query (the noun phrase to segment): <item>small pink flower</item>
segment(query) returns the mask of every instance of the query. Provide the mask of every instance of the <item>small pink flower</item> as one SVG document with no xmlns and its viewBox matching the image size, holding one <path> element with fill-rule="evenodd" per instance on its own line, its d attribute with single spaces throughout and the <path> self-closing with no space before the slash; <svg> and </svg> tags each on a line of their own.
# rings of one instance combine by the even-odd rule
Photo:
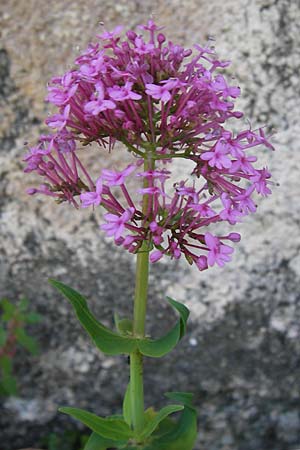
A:
<svg viewBox="0 0 300 450">
<path fill-rule="evenodd" d="M 158 187 L 153 186 L 153 187 L 142 188 L 138 189 L 138 191 L 137 192 L 143 195 L 145 194 L 154 195 L 159 195 L 166 196 L 166 194 Z"/>
<path fill-rule="evenodd" d="M 154 49 L 154 45 L 152 44 L 144 43 L 146 42 L 142 39 L 143 38 L 139 36 L 137 37 L 136 37 L 134 42 L 135 46 L 134 50 L 136 54 L 140 56 L 141 55 L 150 54 L 152 53 Z"/>
<path fill-rule="evenodd" d="M 103 190 L 103 186 L 101 178 L 98 178 L 97 182 L 96 183 L 96 191 L 94 192 L 85 192 L 80 195 L 81 205 L 84 209 L 92 205 L 95 206 L 99 206 L 102 200 L 102 199 L 101 195 Z"/>
<path fill-rule="evenodd" d="M 244 173 L 249 174 L 253 174 L 256 172 L 253 166 L 252 167 L 252 163 L 257 161 L 257 158 L 254 156 L 247 156 L 244 154 L 242 154 L 237 156 L 237 160 L 236 161 L 232 161 L 232 164 L 230 168 L 230 173 L 234 173 L 240 170 L 244 171 Z"/>
<path fill-rule="evenodd" d="M 215 236 L 208 232 L 205 235 L 205 242 L 209 250 L 208 259 L 208 263 L 211 267 L 216 263 L 218 266 L 223 267 L 225 263 L 231 260 L 230 256 L 234 251 L 232 247 L 225 245 L 221 244 L 220 240 Z"/>
<path fill-rule="evenodd" d="M 108 236 L 114 236 L 115 239 L 119 239 L 122 235 L 123 232 L 125 228 L 126 223 L 132 218 L 135 211 L 134 207 L 129 207 L 131 208 L 126 209 L 122 215 L 120 216 L 113 214 L 109 213 L 104 215 L 105 220 L 109 223 L 100 225 L 100 229 L 104 230 Z"/>
<path fill-rule="evenodd" d="M 64 105 L 73 97 L 77 90 L 78 86 L 79 85 L 75 84 L 69 88 L 62 89 L 61 87 L 56 87 L 52 86 L 48 87 L 48 92 L 49 92 L 45 100 L 57 106 L 62 106 Z"/>
<path fill-rule="evenodd" d="M 233 198 L 234 201 L 238 202 L 238 210 L 246 214 L 255 212 L 256 210 L 256 206 L 254 202 L 251 197 L 251 195 L 255 188 L 253 185 L 246 190 L 241 194 Z"/>
<path fill-rule="evenodd" d="M 45 156 L 47 152 L 39 146 L 35 147 L 33 147 L 29 149 L 29 153 L 25 155 L 26 156 L 22 159 L 27 163 L 26 169 L 25 167 L 24 172 L 30 172 L 36 170 L 43 161 Z"/>
<path fill-rule="evenodd" d="M 107 40 L 113 39 L 120 34 L 124 27 L 120 25 L 118 26 L 116 26 L 114 30 L 112 32 L 106 31 L 102 33 L 103 34 L 96 36 L 99 37 L 100 39 Z"/>
<path fill-rule="evenodd" d="M 240 89 L 239 87 L 229 86 L 228 85 L 225 79 L 222 75 L 217 75 L 213 83 L 212 84 L 213 89 L 217 92 L 222 92 L 224 98 L 229 97 L 229 96 L 235 98 L 239 96 L 240 94 Z"/>
<path fill-rule="evenodd" d="M 253 182 L 257 192 L 260 193 L 265 196 L 272 193 L 272 192 L 267 186 L 267 181 L 271 176 L 270 172 L 265 168 L 261 170 L 257 170 L 255 175 L 251 176 L 250 179 Z"/>
<path fill-rule="evenodd" d="M 227 169 L 231 167 L 232 163 L 231 161 L 226 155 L 229 151 L 228 146 L 225 140 L 221 139 L 217 143 L 214 149 L 214 151 L 210 151 L 202 153 L 201 158 L 203 160 L 208 161 L 209 166 L 214 167 L 221 169 L 225 168 Z"/>
<path fill-rule="evenodd" d="M 199 197 L 198 193 L 196 192 L 194 187 L 188 187 L 182 184 L 177 187 L 176 188 L 176 193 L 180 196 L 187 196 L 189 199 L 190 197 L 195 204 L 198 200 L 198 196 Z"/>
<path fill-rule="evenodd" d="M 127 81 L 124 86 L 113 86 L 112 88 L 108 88 L 108 93 L 110 97 L 111 98 L 115 101 L 119 101 L 120 102 L 131 99 L 132 100 L 139 100 L 143 97 L 141 95 L 136 93 L 131 90 L 133 83 L 128 81 Z"/>
<path fill-rule="evenodd" d="M 62 114 L 56 114 L 46 119 L 45 122 L 49 127 L 54 128 L 58 128 L 56 129 L 61 130 L 66 126 L 69 116 L 71 107 L 70 104 L 67 104 L 64 109 Z"/>
<path fill-rule="evenodd" d="M 236 224 L 239 220 L 242 215 L 241 211 L 237 209 L 234 205 L 232 201 L 229 197 L 227 193 L 222 193 L 221 198 L 222 202 L 225 208 L 219 213 L 220 218 L 224 220 L 226 220 L 232 225 Z"/>
<path fill-rule="evenodd" d="M 90 101 L 86 103 L 84 108 L 85 112 L 89 113 L 95 116 L 104 111 L 114 109 L 116 108 L 116 104 L 113 101 L 104 99 L 105 95 L 103 84 L 101 82 L 96 84 L 97 92 L 97 98 L 94 100 Z"/>
<path fill-rule="evenodd" d="M 146 84 L 146 94 L 147 94 L 153 98 L 162 101 L 162 103 L 165 103 L 169 101 L 171 97 L 171 95 L 170 91 L 176 87 L 177 87 L 179 81 L 170 79 L 171 80 L 165 80 L 164 84 L 160 85 L 150 84 Z"/>
<path fill-rule="evenodd" d="M 203 217 L 212 217 L 216 215 L 216 214 L 210 207 L 207 203 L 191 203 L 190 206 L 193 210 L 198 212 Z"/>
<path fill-rule="evenodd" d="M 120 172 L 106 169 L 103 169 L 101 173 L 101 178 L 107 182 L 105 183 L 109 186 L 118 186 L 124 184 L 127 176 L 128 176 L 136 169 L 136 165 L 132 164 L 127 166 L 124 170 Z"/>
</svg>

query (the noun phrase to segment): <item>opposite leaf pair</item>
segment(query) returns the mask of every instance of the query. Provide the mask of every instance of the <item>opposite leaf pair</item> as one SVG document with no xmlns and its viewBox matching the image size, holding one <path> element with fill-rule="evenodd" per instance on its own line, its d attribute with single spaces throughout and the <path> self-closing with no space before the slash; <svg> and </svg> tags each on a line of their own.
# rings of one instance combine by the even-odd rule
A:
<svg viewBox="0 0 300 450">
<path fill-rule="evenodd" d="M 93 432 L 84 450 L 105 450 L 109 449 L 138 450 L 192 450 L 197 433 L 196 412 L 191 403 L 192 395 L 187 393 L 167 393 L 167 397 L 180 403 L 166 406 L 156 413 L 151 407 L 144 414 L 144 428 L 138 433 L 132 429 L 132 413 L 130 391 L 130 384 L 129 382 L 123 402 L 123 415 L 102 418 L 81 409 L 65 407 L 60 409 L 61 412 L 68 414 L 88 426 Z M 115 319 L 118 333 L 112 331 L 97 321 L 89 309 L 85 298 L 73 289 L 55 280 L 50 280 L 51 284 L 59 290 L 71 303 L 79 320 L 99 350 L 106 354 L 113 355 L 123 353 L 128 354 L 137 351 L 146 356 L 155 357 L 163 356 L 173 349 L 185 333 L 187 320 L 189 315 L 188 309 L 183 305 L 168 297 L 168 302 L 179 314 L 180 318 L 170 331 L 163 337 L 155 340 L 147 338 L 137 338 L 132 332 L 131 325 L 127 319 L 120 320 L 116 315 Z M 170 419 L 169 415 L 182 410 L 181 417 L 176 421 Z"/>
<path fill-rule="evenodd" d="M 170 305 L 174 307 L 179 314 L 180 318 L 173 328 L 163 337 L 156 340 L 145 338 L 141 339 L 127 333 L 117 333 L 112 331 L 96 320 L 87 305 L 86 299 L 80 294 L 71 288 L 60 282 L 50 279 L 49 282 L 61 292 L 71 303 L 81 324 L 87 332 L 99 350 L 108 355 L 129 354 L 133 352 L 137 349 L 144 355 L 150 357 L 162 357 L 172 350 L 184 335 L 186 330 L 186 325 L 189 314 L 188 309 L 182 304 L 170 298 L 167 299 Z"/>
<path fill-rule="evenodd" d="M 113 448 L 128 450 L 192 450 L 197 434 L 197 427 L 196 412 L 191 403 L 192 394 L 175 392 L 166 394 L 170 399 L 183 403 L 180 405 L 169 405 L 163 408 L 157 413 L 150 408 L 145 413 L 145 428 L 137 437 L 122 416 L 114 416 L 104 419 L 85 411 L 74 408 L 61 408 L 60 411 L 70 415 L 79 420 L 91 429 L 93 432 L 84 450 L 105 450 Z M 182 410 L 181 416 L 178 421 L 173 421 L 168 415 Z"/>
</svg>

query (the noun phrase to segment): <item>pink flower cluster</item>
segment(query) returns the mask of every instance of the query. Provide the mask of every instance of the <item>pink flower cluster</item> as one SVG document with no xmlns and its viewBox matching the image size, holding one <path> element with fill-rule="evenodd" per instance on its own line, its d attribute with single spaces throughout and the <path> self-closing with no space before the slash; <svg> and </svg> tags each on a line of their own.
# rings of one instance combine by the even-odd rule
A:
<svg viewBox="0 0 300 450">
<path fill-rule="evenodd" d="M 104 216 L 105 222 L 100 227 L 119 244 L 133 253 L 138 252 L 143 242 L 148 241 L 151 262 L 157 262 L 164 254 L 178 260 L 183 254 L 190 264 L 195 263 L 201 271 L 215 264 L 222 266 L 231 259 L 233 248 L 224 242 L 239 242 L 240 234 L 231 232 L 222 236 L 212 234 L 212 225 L 222 221 L 234 226 L 246 215 L 257 210 L 253 198 L 255 192 L 264 196 L 270 194 L 269 182 L 270 174 L 267 168 L 255 168 L 257 157 L 251 154 L 253 148 L 261 145 L 273 149 L 262 129 L 255 131 L 247 129 L 235 134 L 223 125 L 230 119 L 240 119 L 244 114 L 234 110 L 234 99 L 240 95 L 240 88 L 229 85 L 221 72 L 230 63 L 218 60 L 213 50 L 195 45 L 195 52 L 169 42 L 152 20 L 147 25 L 138 27 L 145 33 L 139 34 L 131 30 L 121 39 L 121 26 L 111 32 L 105 32 L 76 59 L 74 68 L 61 77 L 54 77 L 48 89 L 47 101 L 58 107 L 58 113 L 46 119 L 46 123 L 55 132 L 40 137 L 38 145 L 30 149 L 24 160 L 26 164 L 25 172 L 35 171 L 46 180 L 40 187 L 29 189 L 28 194 L 42 193 L 54 197 L 58 203 L 68 201 L 76 207 L 104 207 L 107 212 Z M 97 180 L 93 180 L 78 156 L 77 148 L 95 142 L 111 151 L 116 141 L 123 143 L 134 157 L 133 162 L 122 171 L 103 169 Z M 176 159 L 190 160 L 194 168 L 187 179 L 175 181 L 171 178 L 172 161 Z M 127 183 L 127 177 L 135 177 L 140 184 L 137 192 L 143 200 L 143 207 L 134 200 Z M 143 38 L 146 31 L 149 39 Z"/>
</svg>

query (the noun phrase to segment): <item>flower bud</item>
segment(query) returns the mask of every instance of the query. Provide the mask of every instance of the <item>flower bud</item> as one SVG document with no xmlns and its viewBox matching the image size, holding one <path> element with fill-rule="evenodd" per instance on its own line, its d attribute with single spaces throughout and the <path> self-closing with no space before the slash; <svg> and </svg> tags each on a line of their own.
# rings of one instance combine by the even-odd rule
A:
<svg viewBox="0 0 300 450">
<path fill-rule="evenodd" d="M 166 41 L 166 38 L 164 34 L 160 33 L 159 33 L 157 37 L 157 40 L 159 44 L 161 44 Z"/>
<path fill-rule="evenodd" d="M 37 193 L 37 189 L 33 188 L 28 188 L 26 191 L 27 194 L 29 195 L 33 195 Z"/>
<path fill-rule="evenodd" d="M 207 258 L 203 255 L 202 255 L 195 261 L 197 266 L 200 271 L 205 270 L 208 268 Z"/>
<path fill-rule="evenodd" d="M 163 237 L 160 235 L 156 236 L 154 236 L 153 239 L 152 238 L 154 244 L 156 245 L 160 245 L 163 241 Z"/>
<path fill-rule="evenodd" d="M 161 251 L 157 250 L 156 250 L 150 254 L 150 262 L 152 263 L 156 262 L 162 258 L 163 254 Z"/>
<path fill-rule="evenodd" d="M 238 233 L 232 232 L 234 233 L 230 233 L 227 238 L 228 239 L 232 241 L 233 242 L 239 242 L 241 239 L 241 235 Z"/>
<path fill-rule="evenodd" d="M 126 33 L 126 34 L 128 38 L 130 41 L 134 41 L 136 39 L 137 35 L 134 31 L 130 30 Z"/>
<path fill-rule="evenodd" d="M 183 54 L 185 58 L 186 57 L 187 57 L 191 55 L 192 53 L 192 49 L 186 49 Z"/>
</svg>

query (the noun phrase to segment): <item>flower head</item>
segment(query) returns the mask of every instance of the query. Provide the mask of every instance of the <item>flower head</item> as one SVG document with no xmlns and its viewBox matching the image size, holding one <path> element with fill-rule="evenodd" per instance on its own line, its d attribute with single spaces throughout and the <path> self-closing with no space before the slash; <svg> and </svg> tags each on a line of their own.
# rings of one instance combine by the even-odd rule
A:
<svg viewBox="0 0 300 450">
<path fill-rule="evenodd" d="M 36 171 L 44 180 L 43 185 L 28 190 L 29 195 L 42 194 L 54 197 L 58 203 L 68 202 L 77 207 L 101 207 L 106 210 L 105 221 L 100 227 L 109 236 L 114 237 L 115 243 L 134 253 L 138 252 L 143 242 L 147 241 L 150 254 L 150 261 L 154 263 L 167 256 L 173 259 L 184 257 L 190 264 L 194 264 L 202 271 L 215 264 L 221 267 L 231 259 L 233 248 L 223 242 L 239 242 L 240 234 L 233 232 L 220 236 L 213 234 L 214 224 L 222 222 L 229 227 L 241 222 L 244 216 L 256 211 L 255 194 L 265 196 L 271 193 L 268 169 L 257 167 L 258 157 L 253 154 L 256 147 L 263 146 L 273 149 L 262 128 L 257 131 L 247 129 L 234 133 L 227 124 L 231 120 L 240 120 L 244 113 L 234 110 L 234 101 L 240 94 L 240 88 L 229 84 L 223 73 L 229 62 L 219 60 L 211 48 L 195 45 L 193 51 L 170 42 L 151 19 L 147 24 L 126 32 L 125 38 L 121 37 L 122 26 L 98 35 L 96 43 L 92 44 L 76 59 L 74 67 L 64 75 L 51 80 L 46 100 L 54 105 L 56 112 L 46 119 L 46 124 L 55 132 L 41 136 L 38 145 L 31 148 L 24 158 L 26 172 Z M 123 169 L 97 168 L 99 175 L 96 182 L 80 159 L 79 148 L 94 142 L 112 152 L 116 140 L 122 143 L 132 155 L 134 161 Z M 182 164 L 182 179 L 174 180 L 172 176 L 172 163 L 174 159 L 189 161 L 190 172 Z M 136 180 L 137 187 L 133 193 L 132 183 L 127 183 L 130 176 Z"/>
</svg>

